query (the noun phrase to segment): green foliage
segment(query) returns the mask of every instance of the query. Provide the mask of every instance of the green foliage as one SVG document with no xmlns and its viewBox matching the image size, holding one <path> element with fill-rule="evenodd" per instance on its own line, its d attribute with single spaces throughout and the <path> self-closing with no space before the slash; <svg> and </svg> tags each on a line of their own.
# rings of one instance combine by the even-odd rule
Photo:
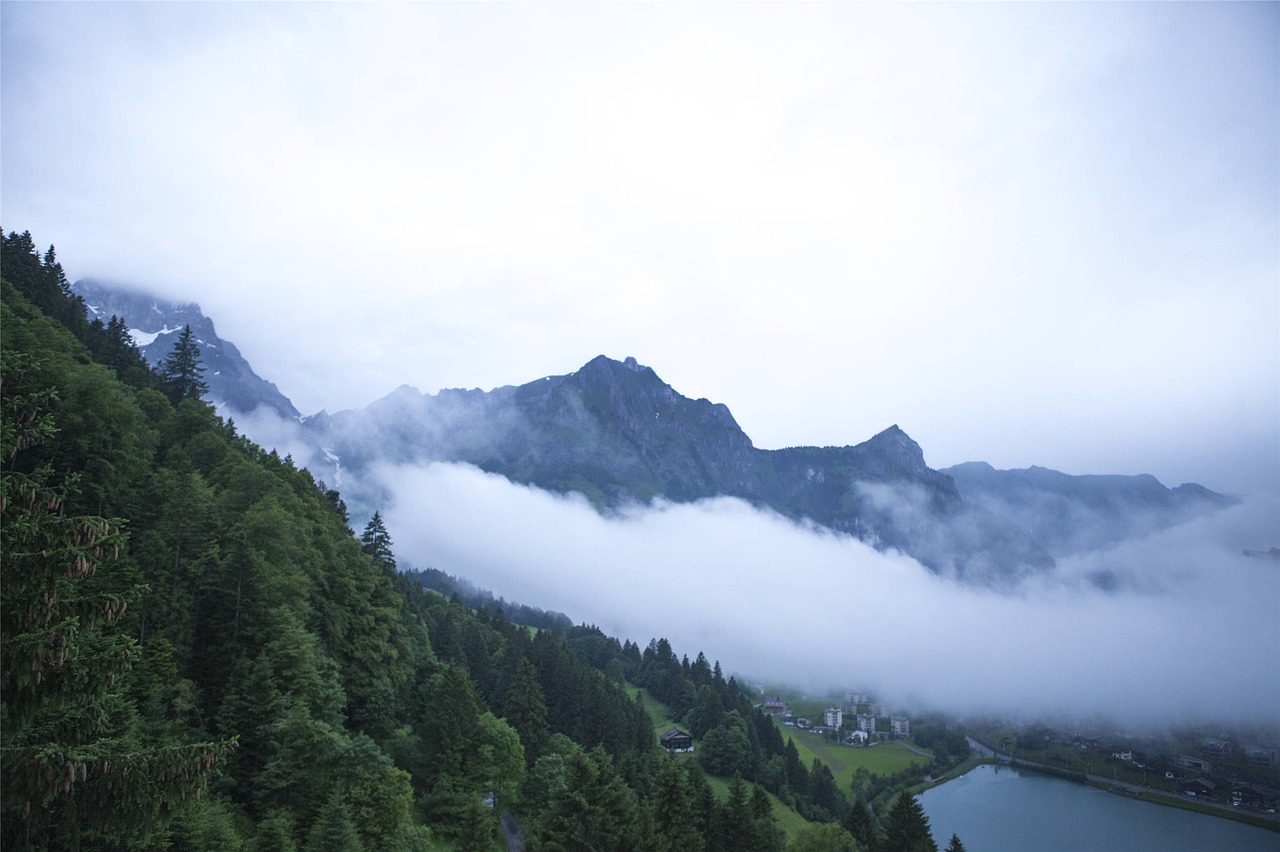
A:
<svg viewBox="0 0 1280 852">
<path fill-rule="evenodd" d="M 392 541 L 378 510 L 376 510 L 361 535 L 361 544 L 363 551 L 389 570 L 395 570 L 396 563 L 392 549 Z"/>
<path fill-rule="evenodd" d="M 360 852 L 363 848 L 354 825 L 348 816 L 346 806 L 340 791 L 335 790 L 324 807 L 320 816 L 311 828 L 305 848 L 306 852 Z"/>
<path fill-rule="evenodd" d="M 807 827 L 790 838 L 786 847 L 786 852 L 862 852 L 863 848 L 851 833 L 837 825 L 829 823 Z"/>
<path fill-rule="evenodd" d="M 517 663 L 516 674 L 504 697 L 504 717 L 517 732 L 525 752 L 526 763 L 530 766 L 537 760 L 549 737 L 546 702 L 533 665 L 525 658 L 521 657 Z"/>
<path fill-rule="evenodd" d="M 884 821 L 885 836 L 881 848 L 887 852 L 937 852 L 937 846 L 931 835 L 928 819 L 918 801 L 910 793 L 901 793 L 889 811 Z"/>
<path fill-rule="evenodd" d="M 965 848 L 959 837 L 954 832 L 951 836 L 947 846 L 944 852 L 965 852 Z"/>
<path fill-rule="evenodd" d="M 745 722 L 735 709 L 727 715 L 719 726 L 707 732 L 698 751 L 698 756 L 707 772 L 718 775 L 751 774 L 753 756 Z"/>
<path fill-rule="evenodd" d="M 695 814 L 691 793 L 691 785 L 681 763 L 671 756 L 667 756 L 663 761 L 652 805 L 654 829 L 658 838 L 657 848 L 662 852 L 700 852 L 704 847 L 704 839 Z"/>
<path fill-rule="evenodd" d="M 858 795 L 855 799 L 845 819 L 844 826 L 864 850 L 871 850 L 876 848 L 877 837 L 871 816 L 862 797 Z"/>
<path fill-rule="evenodd" d="M 160 365 L 158 373 L 163 387 L 172 402 L 176 405 L 183 400 L 199 400 L 209 389 L 202 377 L 204 369 L 201 363 L 199 351 L 190 326 L 186 325 L 173 349 Z"/>
</svg>

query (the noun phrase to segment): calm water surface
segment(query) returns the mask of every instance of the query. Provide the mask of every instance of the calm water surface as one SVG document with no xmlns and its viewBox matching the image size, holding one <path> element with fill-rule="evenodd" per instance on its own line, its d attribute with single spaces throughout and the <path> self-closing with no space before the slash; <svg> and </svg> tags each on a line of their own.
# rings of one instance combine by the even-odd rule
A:
<svg viewBox="0 0 1280 852">
<path fill-rule="evenodd" d="M 919 798 L 941 850 L 955 832 L 970 852 L 1177 852 L 1280 850 L 1280 834 L 1224 819 L 1128 799 L 1091 787 L 1048 776 L 985 764 L 961 777 L 920 794 Z"/>
</svg>

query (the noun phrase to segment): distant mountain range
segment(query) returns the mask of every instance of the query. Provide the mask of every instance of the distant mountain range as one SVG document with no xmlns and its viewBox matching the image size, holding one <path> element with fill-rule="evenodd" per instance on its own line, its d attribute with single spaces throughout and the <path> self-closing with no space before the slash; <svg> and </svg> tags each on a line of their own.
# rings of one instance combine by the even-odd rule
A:
<svg viewBox="0 0 1280 852">
<path fill-rule="evenodd" d="M 300 418 L 300 430 L 311 457 L 296 460 L 339 487 L 357 517 L 390 500 L 369 474 L 375 465 L 462 462 L 551 492 L 581 492 L 602 512 L 660 497 L 678 503 L 726 495 L 855 537 L 878 548 L 902 550 L 937 572 L 974 582 L 1006 582 L 1052 567 L 1056 559 L 1169 527 L 1236 502 L 1193 483 L 1169 489 L 1150 476 L 1072 476 L 1043 468 L 1002 472 L 978 461 L 940 471 L 927 467 L 921 447 L 896 425 L 855 446 L 757 449 L 724 404 L 686 398 L 633 358 L 617 361 L 601 355 L 571 373 L 489 391 L 448 389 L 432 395 L 405 385 L 362 409 Z M 154 364 L 170 349 L 163 336 L 188 323 L 203 340 L 211 397 L 233 413 L 265 408 L 299 423 L 295 408 L 273 385 L 258 377 L 229 342 L 220 340 L 197 306 L 166 304 L 141 294 L 116 295 L 101 285 L 77 281 L 76 288 L 95 311 L 123 316 Z"/>
</svg>

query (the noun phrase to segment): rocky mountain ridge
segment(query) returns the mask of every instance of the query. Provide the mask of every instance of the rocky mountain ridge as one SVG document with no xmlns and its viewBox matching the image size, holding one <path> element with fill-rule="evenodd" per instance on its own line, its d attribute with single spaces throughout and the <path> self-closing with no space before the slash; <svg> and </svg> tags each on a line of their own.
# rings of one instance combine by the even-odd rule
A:
<svg viewBox="0 0 1280 852">
<path fill-rule="evenodd" d="M 209 388 L 208 400 L 229 414 L 246 414 L 264 406 L 282 417 L 295 419 L 300 415 L 292 403 L 276 386 L 256 373 L 234 344 L 219 337 L 210 318 L 206 317 L 198 304 L 166 301 L 145 292 L 90 279 L 79 279 L 72 284 L 72 291 L 83 298 L 90 318 L 105 322 L 114 315 L 124 319 L 135 342 L 149 365 L 157 367 L 172 350 L 178 335 L 186 325 L 190 325 L 205 368 L 204 379 Z"/>
<path fill-rule="evenodd" d="M 276 387 L 257 376 L 230 343 L 220 339 L 197 306 L 162 303 L 144 294 L 115 292 L 79 281 L 75 286 L 98 315 L 122 315 L 154 364 L 172 348 L 165 336 L 189 322 L 201 340 L 212 398 L 234 415 L 265 406 L 296 428 L 295 460 L 340 489 L 355 516 L 367 516 L 392 498 L 374 472 L 382 466 L 459 462 L 555 493 L 581 493 L 602 512 L 659 499 L 680 503 L 721 496 L 735 497 L 798 521 L 814 523 L 882 548 L 904 551 L 935 571 L 967 581 L 1004 583 L 1050 568 L 1057 558 L 1163 529 L 1231 504 L 1233 500 L 1191 483 L 1170 490 L 1151 477 L 1076 477 L 1043 468 L 1001 472 L 979 461 L 937 471 L 928 466 L 921 447 L 895 424 L 856 446 L 757 449 L 725 404 L 685 397 L 631 356 L 620 361 L 601 355 L 571 373 L 489 390 L 446 389 L 430 395 L 406 385 L 361 409 L 301 417 Z"/>
</svg>

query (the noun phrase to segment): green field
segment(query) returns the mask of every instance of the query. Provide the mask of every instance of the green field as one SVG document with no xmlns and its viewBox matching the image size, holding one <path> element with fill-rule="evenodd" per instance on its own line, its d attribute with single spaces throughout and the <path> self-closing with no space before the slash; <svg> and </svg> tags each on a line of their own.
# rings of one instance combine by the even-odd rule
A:
<svg viewBox="0 0 1280 852">
<path fill-rule="evenodd" d="M 800 830 L 814 824 L 801 816 L 771 793 L 769 793 L 769 798 L 773 806 L 773 817 L 777 825 L 790 837 Z M 705 777 L 719 801 L 727 801 L 729 795 L 730 781 L 715 776 L 707 775 Z"/>
<path fill-rule="evenodd" d="M 679 723 L 671 717 L 667 706 L 653 698 L 646 690 L 627 684 L 624 688 L 633 699 L 637 693 L 641 696 L 645 708 L 653 723 L 656 735 L 660 736 L 672 727 L 678 727 Z"/>
<path fill-rule="evenodd" d="M 864 748 L 839 745 L 817 734 L 798 729 L 786 728 L 783 732 L 784 740 L 789 738 L 795 744 L 802 761 L 808 766 L 816 756 L 830 768 L 840 790 L 845 793 L 850 790 L 854 774 L 858 768 L 864 768 L 872 775 L 891 775 L 915 764 L 927 764 L 930 759 L 914 753 L 900 743 L 893 742 L 880 744 Z"/>
</svg>

